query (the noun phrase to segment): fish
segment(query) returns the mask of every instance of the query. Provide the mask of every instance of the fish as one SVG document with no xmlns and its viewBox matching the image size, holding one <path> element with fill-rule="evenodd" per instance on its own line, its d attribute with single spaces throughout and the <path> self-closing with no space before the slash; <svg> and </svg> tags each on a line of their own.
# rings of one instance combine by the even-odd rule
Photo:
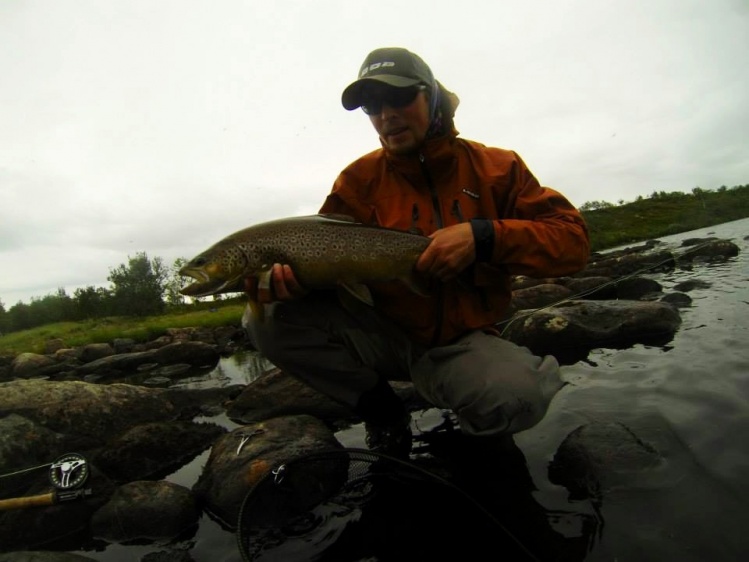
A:
<svg viewBox="0 0 749 562">
<path fill-rule="evenodd" d="M 348 216 L 319 214 L 283 218 L 254 225 L 229 235 L 192 259 L 178 271 L 181 276 L 193 278 L 194 282 L 180 289 L 181 294 L 195 298 L 219 294 L 245 291 L 245 278 L 257 278 L 260 286 L 269 286 L 271 270 L 274 263 L 288 264 L 301 285 L 308 289 L 317 289 L 341 287 L 368 304 L 372 304 L 367 283 L 399 280 L 416 294 L 425 296 L 429 293 L 427 283 L 415 271 L 416 261 L 430 242 L 430 237 L 385 227 L 365 225 Z"/>
</svg>

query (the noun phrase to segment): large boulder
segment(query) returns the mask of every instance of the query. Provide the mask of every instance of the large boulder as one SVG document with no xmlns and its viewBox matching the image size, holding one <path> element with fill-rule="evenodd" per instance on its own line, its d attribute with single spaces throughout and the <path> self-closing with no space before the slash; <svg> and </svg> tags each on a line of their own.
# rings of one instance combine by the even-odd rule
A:
<svg viewBox="0 0 749 562">
<path fill-rule="evenodd" d="M 91 518 L 91 530 L 94 537 L 113 542 L 168 540 L 184 536 L 186 532 L 197 527 L 200 513 L 193 495 L 188 488 L 165 481 L 137 481 L 120 486 L 111 497 L 108 503 L 101 507 Z"/>
<path fill-rule="evenodd" d="M 236 527 L 242 502 L 250 489 L 275 468 L 290 460 L 308 453 L 342 447 L 330 429 L 318 419 L 308 415 L 300 415 L 275 418 L 241 427 L 219 438 L 214 445 L 207 463 L 193 490 L 206 510 L 225 526 L 231 529 Z"/>
<path fill-rule="evenodd" d="M 538 355 L 552 354 L 564 361 L 574 362 L 585 356 L 590 350 L 601 347 L 622 348 L 638 343 L 649 344 L 664 344 L 671 340 L 682 320 L 676 308 L 666 303 L 644 301 L 570 301 L 563 304 L 527 315 L 520 311 L 504 329 L 503 334 L 509 340 L 526 347 Z"/>
</svg>

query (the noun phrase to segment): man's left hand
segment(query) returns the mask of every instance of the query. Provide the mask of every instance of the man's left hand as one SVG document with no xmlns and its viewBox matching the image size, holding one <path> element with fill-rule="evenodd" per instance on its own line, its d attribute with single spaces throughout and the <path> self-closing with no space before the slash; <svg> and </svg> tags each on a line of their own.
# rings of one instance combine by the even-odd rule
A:
<svg viewBox="0 0 749 562">
<path fill-rule="evenodd" d="M 471 224 L 466 222 L 444 228 L 436 231 L 430 236 L 432 240 L 428 247 L 423 251 L 416 264 L 417 271 L 437 278 L 443 281 L 448 281 L 454 279 L 465 269 L 475 261 L 475 244 Z"/>
</svg>

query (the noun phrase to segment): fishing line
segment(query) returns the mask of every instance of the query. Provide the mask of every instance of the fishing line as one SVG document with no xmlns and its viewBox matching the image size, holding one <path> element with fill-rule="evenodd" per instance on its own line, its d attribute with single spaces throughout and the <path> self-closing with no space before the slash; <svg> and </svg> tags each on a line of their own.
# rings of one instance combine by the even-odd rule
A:
<svg viewBox="0 0 749 562">
<path fill-rule="evenodd" d="M 51 467 L 53 463 L 44 464 L 19 470 L 14 472 L 4 474 L 0 474 L 0 478 L 5 478 L 10 477 L 29 472 L 43 468 L 47 468 Z"/>
<path fill-rule="evenodd" d="M 671 262 L 676 262 L 685 256 L 711 244 L 712 240 L 698 245 L 679 254 L 673 253 L 667 258 L 657 263 L 642 268 L 631 273 L 574 294 L 549 304 L 517 315 L 494 325 L 498 327 L 504 325 L 506 326 L 500 331 L 500 336 L 504 337 L 505 333 L 514 322 L 527 318 L 539 312 L 550 309 L 570 301 L 582 298 L 612 285 L 615 285 L 622 281 L 632 278 L 662 266 Z"/>
</svg>

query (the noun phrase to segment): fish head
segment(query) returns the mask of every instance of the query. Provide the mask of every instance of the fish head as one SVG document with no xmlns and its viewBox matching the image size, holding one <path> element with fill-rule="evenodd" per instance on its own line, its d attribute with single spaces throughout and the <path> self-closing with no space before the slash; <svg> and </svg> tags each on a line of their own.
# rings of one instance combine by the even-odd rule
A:
<svg viewBox="0 0 749 562">
<path fill-rule="evenodd" d="M 234 244 L 225 244 L 219 243 L 195 257 L 178 271 L 181 276 L 193 278 L 195 282 L 181 289 L 180 293 L 187 296 L 196 297 L 202 297 L 221 293 L 240 292 L 244 290 L 244 280 L 247 260 L 240 247 Z"/>
</svg>

